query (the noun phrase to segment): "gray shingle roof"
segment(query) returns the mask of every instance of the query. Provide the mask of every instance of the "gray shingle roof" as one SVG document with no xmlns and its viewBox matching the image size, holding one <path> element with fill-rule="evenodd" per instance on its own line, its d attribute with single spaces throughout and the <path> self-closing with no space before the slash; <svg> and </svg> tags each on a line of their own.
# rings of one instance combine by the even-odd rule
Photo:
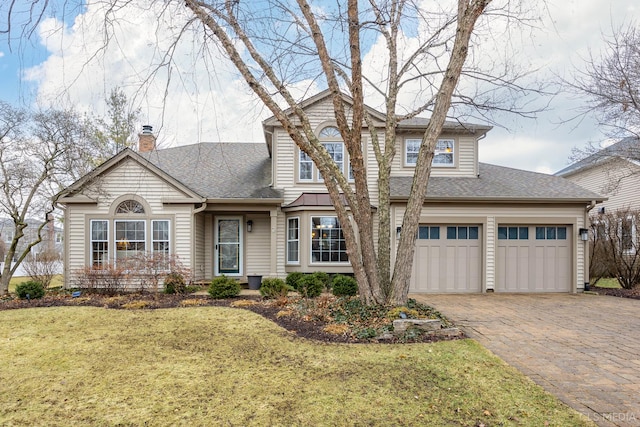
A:
<svg viewBox="0 0 640 427">
<path fill-rule="evenodd" d="M 579 186 L 566 179 L 550 175 L 481 163 L 479 163 L 479 177 L 430 177 L 427 192 L 427 199 L 470 200 L 508 200 L 555 201 L 603 200 L 603 197 Z M 396 199 L 402 199 L 408 197 L 413 177 L 392 177 L 390 181 L 391 189 L 391 196 Z"/>
<path fill-rule="evenodd" d="M 584 169 L 591 167 L 614 157 L 618 157 L 625 158 L 631 161 L 636 161 L 640 160 L 640 138 L 636 137 L 628 137 L 621 140 L 620 141 L 598 151 L 579 161 L 574 163 L 555 173 L 558 176 L 563 176 L 570 175 Z"/>
<path fill-rule="evenodd" d="M 191 145 L 162 149 L 139 154 L 144 158 L 198 194 L 208 199 L 282 199 L 281 192 L 270 187 L 271 181 L 271 161 L 265 143 L 201 143 Z"/>
</svg>

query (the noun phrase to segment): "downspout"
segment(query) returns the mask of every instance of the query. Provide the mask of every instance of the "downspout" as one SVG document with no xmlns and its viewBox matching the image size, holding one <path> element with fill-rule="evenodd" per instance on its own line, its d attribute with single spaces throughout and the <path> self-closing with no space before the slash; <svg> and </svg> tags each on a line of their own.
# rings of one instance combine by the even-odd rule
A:
<svg viewBox="0 0 640 427">
<path fill-rule="evenodd" d="M 590 280 L 589 263 L 590 265 L 589 252 L 589 241 L 588 239 L 582 243 L 584 243 L 584 283 L 583 292 L 589 289 Z M 584 227 L 589 230 L 590 221 L 589 212 L 596 206 L 597 202 L 593 199 L 590 204 L 586 206 L 584 216 Z"/>
<path fill-rule="evenodd" d="M 203 211 L 207 206 L 206 199 L 203 199 L 201 206 L 193 210 L 192 232 L 191 230 L 192 242 L 191 247 L 193 248 L 192 261 L 192 265 L 195 269 L 196 265 L 195 264 L 197 259 L 197 255 L 196 251 L 198 250 L 196 243 L 196 224 L 195 215 Z M 194 270 L 192 268 L 192 279 L 194 275 Z M 201 267 L 204 268 L 204 266 Z M 201 272 L 204 273 L 204 271 Z"/>
</svg>

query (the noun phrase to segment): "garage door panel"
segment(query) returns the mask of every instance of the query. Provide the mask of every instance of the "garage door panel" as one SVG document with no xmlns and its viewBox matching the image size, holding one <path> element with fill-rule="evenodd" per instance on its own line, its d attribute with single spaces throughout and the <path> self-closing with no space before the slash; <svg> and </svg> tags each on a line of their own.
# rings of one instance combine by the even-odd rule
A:
<svg viewBox="0 0 640 427">
<path fill-rule="evenodd" d="M 479 228 L 477 225 L 468 226 L 464 225 L 421 225 L 416 242 L 416 251 L 414 264 L 418 266 L 412 279 L 411 290 L 415 292 L 450 293 L 473 292 L 480 292 L 482 280 L 481 254 L 482 250 Z"/>
<path fill-rule="evenodd" d="M 554 226 L 537 226 L 533 225 L 523 226 L 499 225 L 499 237 L 497 245 L 496 291 L 509 292 L 569 292 L 571 288 L 571 275 L 572 267 L 570 231 L 571 227 L 566 225 Z"/>
</svg>

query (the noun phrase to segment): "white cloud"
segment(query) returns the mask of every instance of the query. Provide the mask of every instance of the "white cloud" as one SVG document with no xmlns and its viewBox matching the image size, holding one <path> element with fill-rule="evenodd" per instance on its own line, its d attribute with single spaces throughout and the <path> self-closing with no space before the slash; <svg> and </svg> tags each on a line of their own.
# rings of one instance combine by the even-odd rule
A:
<svg viewBox="0 0 640 427">
<path fill-rule="evenodd" d="M 198 35 L 190 31 L 183 33 L 181 41 L 175 48 L 171 60 L 171 72 L 161 66 L 167 59 L 164 55 L 187 20 L 180 4 L 176 10 L 162 11 L 160 2 L 153 2 L 145 7 L 126 6 L 116 12 L 111 21 L 118 24 L 110 28 L 110 43 L 105 47 L 104 34 L 102 21 L 106 13 L 99 2 L 90 2 L 83 14 L 78 16 L 70 27 L 59 22 L 50 18 L 40 26 L 40 37 L 50 54 L 45 62 L 27 71 L 26 78 L 38 83 L 39 103 L 67 103 L 83 110 L 103 114 L 104 100 L 113 87 L 119 86 L 137 106 L 141 106 L 143 121 L 154 126 L 160 144 L 165 146 L 203 141 L 260 141 L 262 136 L 259 118 L 269 115 L 244 83 L 240 81 L 231 65 L 210 45 L 205 53 Z"/>
<path fill-rule="evenodd" d="M 4 57 L 5 55 L 6 54 L 2 51 L 0 51 L 0 58 Z"/>
<path fill-rule="evenodd" d="M 269 113 L 215 46 L 202 44 L 202 39 L 192 32 L 182 33 L 183 40 L 173 52 L 174 73 L 167 75 L 166 69 L 160 69 L 153 80 L 144 80 L 164 59 L 163 54 L 187 19 L 181 2 L 171 3 L 176 9 L 162 13 L 163 2 L 147 0 L 112 11 L 111 43 L 104 51 L 103 25 L 105 13 L 101 2 L 90 1 L 83 13 L 68 27 L 55 20 L 46 20 L 40 28 L 41 37 L 49 53 L 47 60 L 27 72 L 27 78 L 38 83 L 40 103 L 63 101 L 101 115 L 106 95 L 117 85 L 142 108 L 144 120 L 154 126 L 163 145 L 183 144 L 201 141 L 259 141 L 263 139 L 260 123 Z M 523 34 L 506 34 L 486 43 L 490 52 L 504 52 L 507 37 L 514 55 L 513 61 L 527 68 L 540 68 L 539 76 L 550 77 L 552 71 L 564 75 L 586 55 L 590 46 L 596 51 L 601 44 L 601 32 L 609 32 L 626 18 L 638 15 L 638 6 L 614 0 L 550 0 L 540 12 L 545 18 L 540 27 Z M 560 123 L 570 116 L 576 102 L 558 96 L 552 104 L 553 109 L 531 121 L 503 115 L 500 120 L 511 132 L 496 128 L 480 143 L 480 160 L 533 170 L 555 171 L 565 166 L 572 147 L 584 145 L 601 137 L 590 121 L 565 125 Z M 382 80 L 386 54 L 383 40 L 378 39 L 364 58 L 365 70 Z M 317 86 L 308 91 L 309 82 L 296 84 L 298 94 L 317 92 Z M 367 90 L 367 103 L 380 108 L 380 100 Z M 416 40 L 406 37 L 406 49 L 415 47 Z M 417 100 L 411 94 L 402 100 L 407 106 Z M 423 0 L 424 5 L 440 7 L 441 2 Z"/>
</svg>

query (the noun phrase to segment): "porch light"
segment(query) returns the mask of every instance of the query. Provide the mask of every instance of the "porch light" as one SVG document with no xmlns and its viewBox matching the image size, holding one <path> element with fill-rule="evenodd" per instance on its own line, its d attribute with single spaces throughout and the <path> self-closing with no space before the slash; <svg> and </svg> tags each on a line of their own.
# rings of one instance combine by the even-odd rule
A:
<svg viewBox="0 0 640 427">
<path fill-rule="evenodd" d="M 253 222 L 252 220 L 248 220 L 246 224 L 247 226 L 247 232 L 252 232 Z"/>
<path fill-rule="evenodd" d="M 403 227 L 400 226 L 396 227 L 396 238 L 399 239 L 401 234 L 401 230 L 402 228 Z"/>
<path fill-rule="evenodd" d="M 589 230 L 585 228 L 580 228 L 579 230 L 579 234 L 582 241 L 588 241 L 589 239 Z"/>
</svg>

